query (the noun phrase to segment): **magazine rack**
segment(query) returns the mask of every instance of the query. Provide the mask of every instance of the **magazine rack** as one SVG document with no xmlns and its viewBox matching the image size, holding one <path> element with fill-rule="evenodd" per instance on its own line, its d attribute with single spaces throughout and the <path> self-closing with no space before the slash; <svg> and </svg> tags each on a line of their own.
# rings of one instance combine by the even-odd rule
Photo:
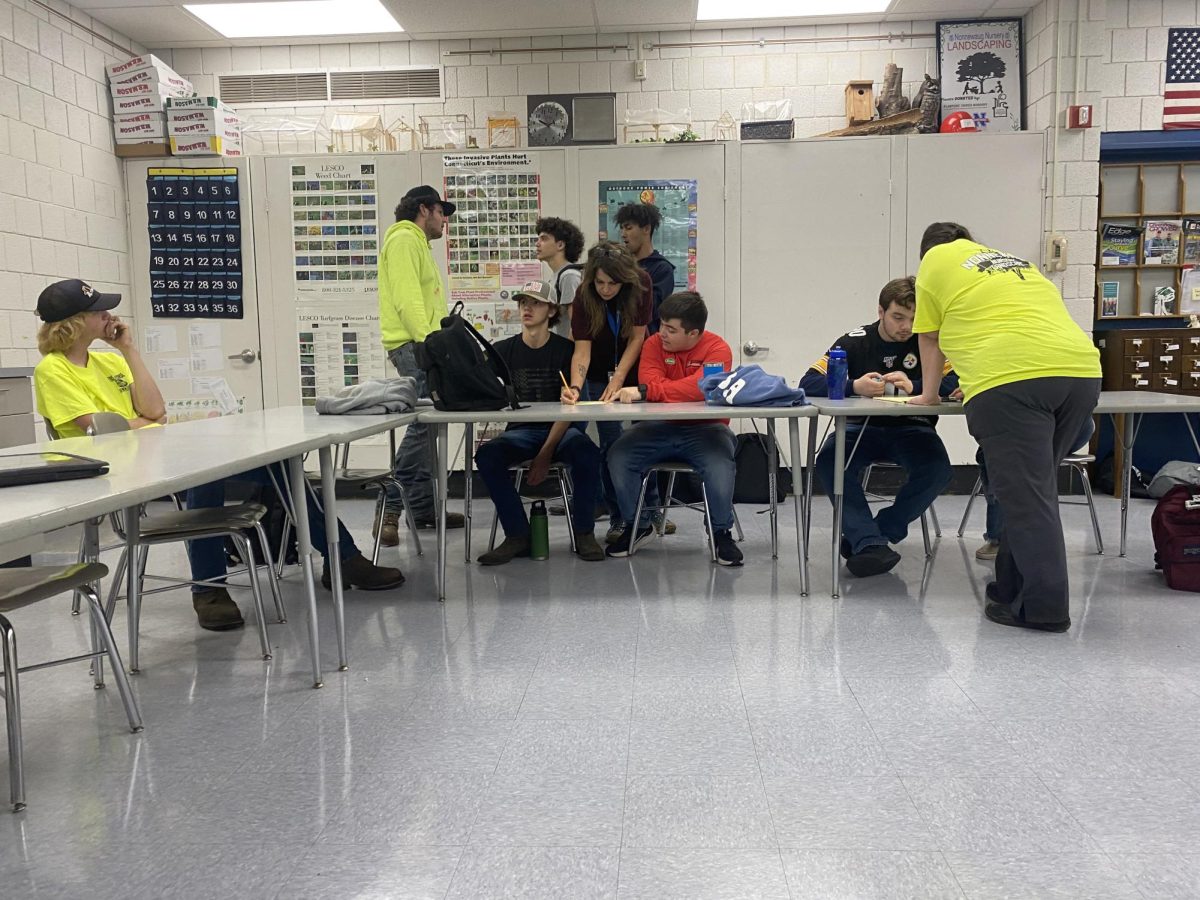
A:
<svg viewBox="0 0 1200 900">
<path fill-rule="evenodd" d="M 1189 266 L 1200 265 L 1200 162 L 1106 164 L 1101 166 L 1096 273 L 1095 315 L 1097 320 L 1144 319 L 1171 320 L 1186 317 L 1180 312 L 1182 273 Z M 1111 244 L 1105 248 L 1104 225 L 1134 226 L 1140 230 L 1129 263 L 1117 265 L 1107 264 L 1105 258 L 1113 255 Z M 1162 248 L 1147 240 L 1147 224 L 1157 221 L 1173 221 L 1181 223 L 1178 248 L 1173 260 L 1148 261 Z M 1171 289 L 1174 299 L 1165 312 L 1161 299 L 1161 289 Z M 1188 220 L 1192 220 L 1195 233 L 1188 235 Z M 1156 306 L 1156 291 L 1160 298 Z"/>
</svg>

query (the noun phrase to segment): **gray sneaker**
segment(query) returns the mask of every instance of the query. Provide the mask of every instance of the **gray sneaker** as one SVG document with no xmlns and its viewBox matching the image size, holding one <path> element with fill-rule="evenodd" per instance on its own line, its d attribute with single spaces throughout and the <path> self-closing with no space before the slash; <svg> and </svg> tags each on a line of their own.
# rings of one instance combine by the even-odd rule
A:
<svg viewBox="0 0 1200 900">
<path fill-rule="evenodd" d="M 611 546 L 620 540 L 625 533 L 626 527 L 624 523 L 613 521 L 610 525 L 605 537 L 605 543 Z"/>
</svg>

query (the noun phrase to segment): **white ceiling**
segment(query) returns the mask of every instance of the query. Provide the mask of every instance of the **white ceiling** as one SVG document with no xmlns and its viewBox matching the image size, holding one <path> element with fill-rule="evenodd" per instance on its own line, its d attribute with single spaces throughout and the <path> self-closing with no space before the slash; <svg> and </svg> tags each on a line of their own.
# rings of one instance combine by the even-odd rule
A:
<svg viewBox="0 0 1200 900">
<path fill-rule="evenodd" d="M 71 4 L 144 47 L 163 48 L 399 40 L 410 40 L 669 31 L 720 28 L 757 27 L 855 21 L 899 22 L 920 19 L 1021 15 L 1037 4 L 1020 0 L 893 0 L 887 13 L 779 20 L 740 20 L 698 23 L 695 19 L 697 0 L 473 0 L 381 0 L 405 30 L 401 35 L 291 39 L 226 39 L 182 8 L 184 3 L 194 0 L 70 0 Z M 220 0 L 224 2 L 248 2 L 252 0 Z"/>
</svg>

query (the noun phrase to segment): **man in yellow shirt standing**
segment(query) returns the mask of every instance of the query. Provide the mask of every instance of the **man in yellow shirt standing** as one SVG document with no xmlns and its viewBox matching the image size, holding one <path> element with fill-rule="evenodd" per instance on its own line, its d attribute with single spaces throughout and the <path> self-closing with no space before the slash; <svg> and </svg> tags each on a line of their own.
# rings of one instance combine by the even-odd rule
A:
<svg viewBox="0 0 1200 900">
<path fill-rule="evenodd" d="M 419 398 L 430 396 L 425 373 L 416 363 L 414 345 L 441 328 L 441 320 L 447 313 L 441 274 L 434 261 L 430 243 L 442 238 L 448 221 L 455 211 L 455 204 L 442 199 L 436 189 L 426 184 L 408 190 L 396 208 L 396 221 L 385 234 L 380 257 L 379 276 L 380 325 L 383 344 L 398 375 L 414 378 Z M 427 426 L 414 423 L 409 425 L 397 450 L 394 467 L 397 480 L 404 486 L 417 527 L 433 527 L 435 522 L 433 490 Z M 388 498 L 380 539 L 383 546 L 398 545 L 399 498 Z M 447 513 L 447 528 L 461 528 L 465 524 L 462 514 Z"/>
<path fill-rule="evenodd" d="M 921 240 L 921 264 L 916 277 L 917 312 L 913 330 L 919 334 L 925 388 L 911 403 L 937 405 L 936 385 L 947 356 L 952 360 L 960 381 L 969 431 L 982 448 L 994 491 L 1005 516 L 996 562 L 996 581 L 987 585 L 986 617 L 999 624 L 1057 632 L 1070 628 L 1066 554 L 1058 508 L 1057 471 L 1098 401 L 1101 376 L 1098 350 L 1067 312 L 1057 288 L 1028 261 L 976 243 L 964 226 L 948 222 L 930 224 Z"/>
</svg>

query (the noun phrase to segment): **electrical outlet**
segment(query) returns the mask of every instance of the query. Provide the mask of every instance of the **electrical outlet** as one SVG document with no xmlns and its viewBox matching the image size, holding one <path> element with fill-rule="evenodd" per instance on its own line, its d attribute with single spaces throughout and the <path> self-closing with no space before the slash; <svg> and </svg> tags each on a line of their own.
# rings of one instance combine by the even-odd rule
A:
<svg viewBox="0 0 1200 900">
<path fill-rule="evenodd" d="M 645 80 L 647 76 L 647 66 L 645 60 L 634 60 L 634 80 Z"/>
</svg>

